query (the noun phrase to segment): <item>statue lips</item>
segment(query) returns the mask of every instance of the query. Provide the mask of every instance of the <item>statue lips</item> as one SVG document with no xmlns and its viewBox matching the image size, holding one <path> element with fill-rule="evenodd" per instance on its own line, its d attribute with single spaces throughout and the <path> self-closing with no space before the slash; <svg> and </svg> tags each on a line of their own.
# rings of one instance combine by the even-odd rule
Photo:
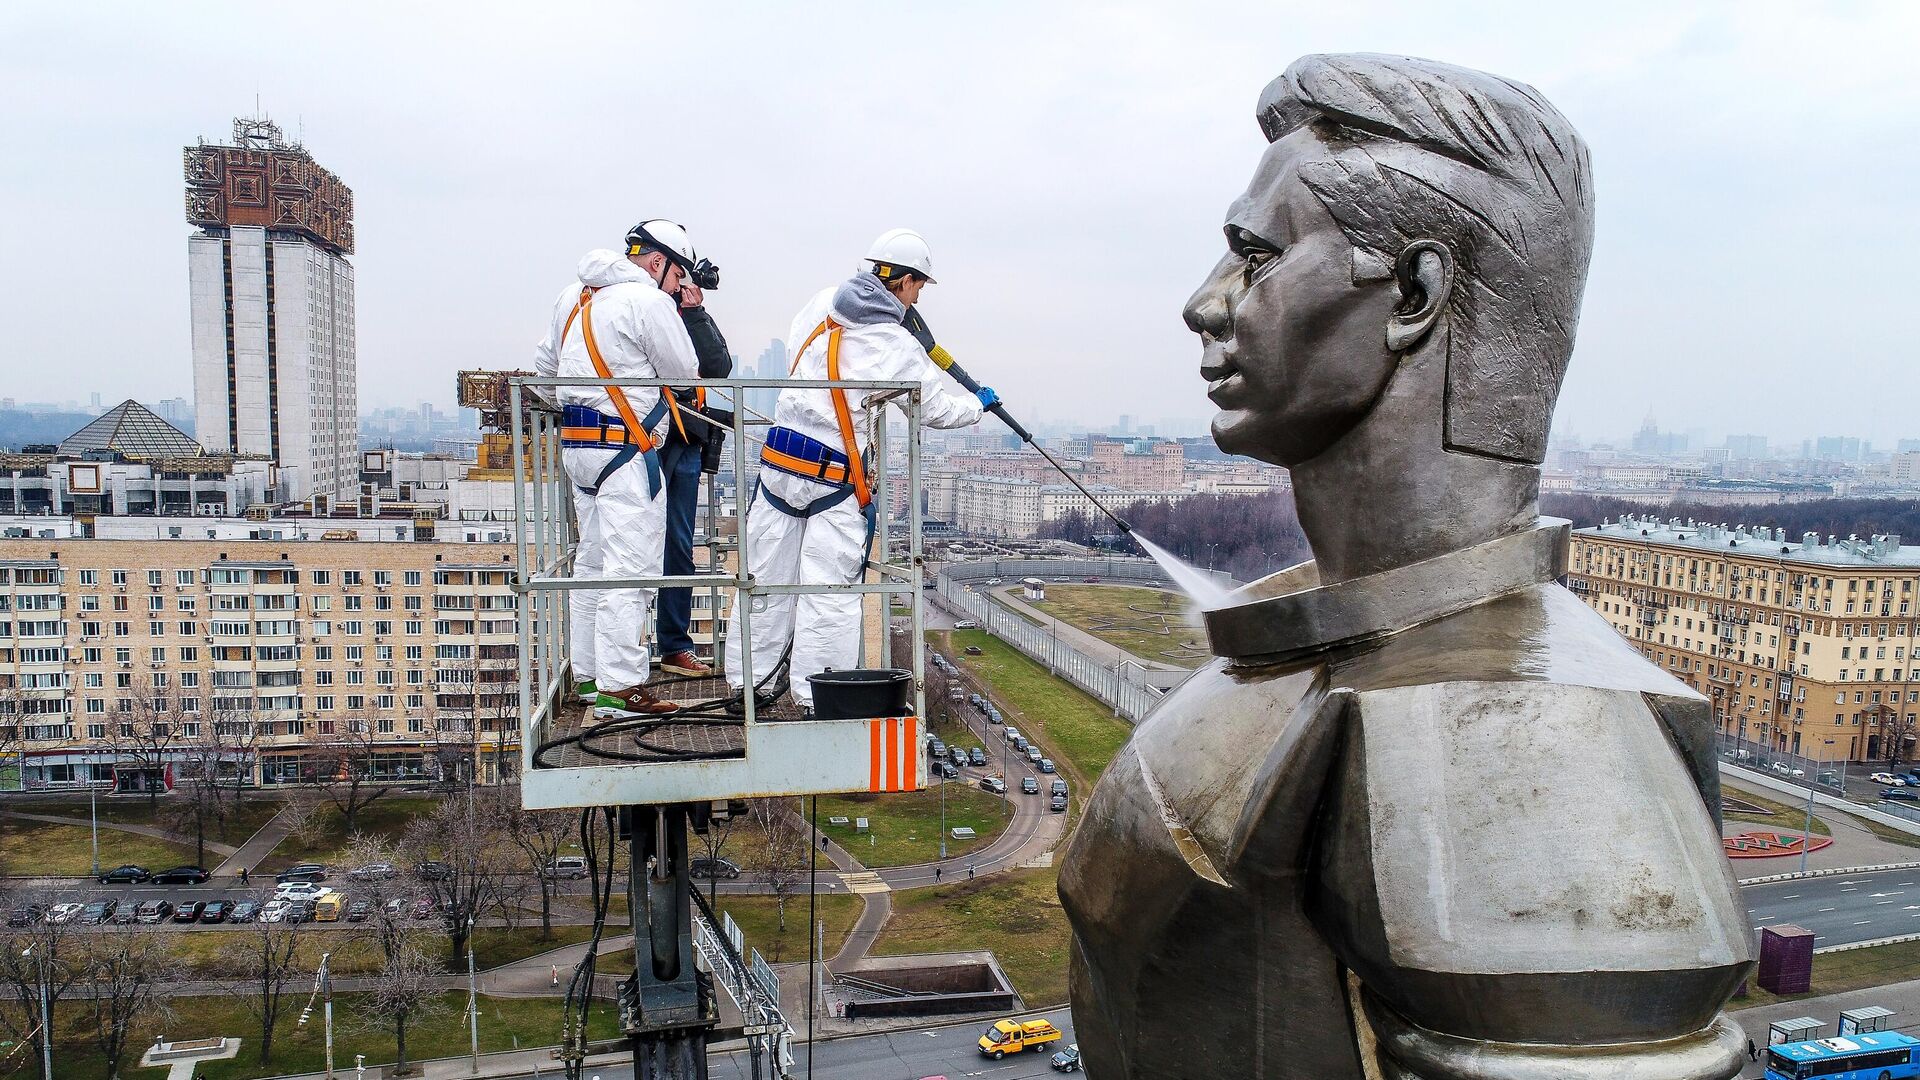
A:
<svg viewBox="0 0 1920 1080">
<path fill-rule="evenodd" d="M 1245 387 L 1245 381 L 1225 347 L 1210 343 L 1205 348 L 1200 374 L 1208 383 L 1207 395 L 1219 408 L 1226 409 L 1235 407 L 1233 399 L 1236 393 Z"/>
</svg>

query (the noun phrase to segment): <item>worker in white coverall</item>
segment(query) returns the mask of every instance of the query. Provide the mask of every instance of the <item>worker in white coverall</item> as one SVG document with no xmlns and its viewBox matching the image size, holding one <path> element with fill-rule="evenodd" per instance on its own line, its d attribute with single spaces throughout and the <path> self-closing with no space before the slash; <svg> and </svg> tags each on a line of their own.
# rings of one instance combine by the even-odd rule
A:
<svg viewBox="0 0 1920 1080">
<path fill-rule="evenodd" d="M 744 522 L 750 574 L 760 584 L 849 584 L 861 580 L 867 559 L 874 511 L 864 471 L 869 445 L 869 399 L 864 392 L 789 388 L 781 391 L 761 461 L 759 481 Z M 794 379 L 914 381 L 922 386 L 921 419 L 928 427 L 955 428 L 977 423 L 985 407 L 1000 400 L 989 387 L 969 394 L 940 369 L 901 321 L 932 276 L 929 248 L 919 234 L 901 228 L 882 235 L 869 251 L 864 269 L 847 282 L 820 292 L 795 316 L 788 340 L 801 343 L 793 362 Z M 861 596 L 853 593 L 771 594 L 754 600 L 751 655 L 759 702 L 770 703 L 783 687 L 769 680 L 791 642 L 789 685 L 797 703 L 812 708 L 811 674 L 854 667 L 859 653 Z M 744 689 L 738 596 L 725 643 L 725 672 L 734 691 Z"/>
<path fill-rule="evenodd" d="M 548 332 L 536 348 L 535 371 L 564 378 L 658 378 L 693 381 L 699 377 L 695 350 L 678 310 L 681 281 L 698 261 L 685 230 L 672 222 L 654 218 L 635 226 L 626 237 L 625 251 L 591 250 L 578 264 L 578 281 L 564 289 L 555 302 Z M 671 414 L 677 403 L 657 388 L 570 385 L 556 388 L 562 412 L 563 463 L 574 490 L 578 538 L 572 570 L 575 577 L 644 577 L 662 574 L 667 504 L 656 448 L 670 424 L 683 421 Z M 570 633 L 575 696 L 602 718 L 668 714 L 679 707 L 648 692 L 649 650 L 646 641 L 655 589 L 572 589 Z"/>
</svg>

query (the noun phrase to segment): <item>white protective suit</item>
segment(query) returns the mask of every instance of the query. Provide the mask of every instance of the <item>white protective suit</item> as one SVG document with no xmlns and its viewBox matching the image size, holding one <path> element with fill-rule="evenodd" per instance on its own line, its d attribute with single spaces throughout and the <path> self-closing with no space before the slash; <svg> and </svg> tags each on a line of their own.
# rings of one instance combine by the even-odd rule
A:
<svg viewBox="0 0 1920 1080">
<path fill-rule="evenodd" d="M 845 284 L 821 291 L 795 317 L 787 340 L 803 344 L 829 314 L 845 327 L 838 357 L 841 379 L 919 382 L 922 388 L 921 418 L 924 425 L 953 429 L 980 421 L 981 404 L 931 361 L 922 345 L 899 323 L 905 309 L 873 274 L 863 273 Z M 838 491 L 837 487 L 763 466 L 745 523 L 751 574 L 765 584 L 853 583 L 859 580 L 866 560 L 869 531 L 866 513 L 851 496 L 811 517 L 796 517 L 776 507 L 765 496 L 769 492 L 798 510 Z M 811 706 L 810 674 L 856 666 L 859 649 L 861 597 L 858 593 L 761 596 L 751 612 L 753 678 L 762 684 L 792 640 L 791 688 L 796 701 Z M 829 391 L 789 388 L 780 392 L 774 422 L 844 452 L 843 438 Z M 822 332 L 798 357 L 793 378 L 826 380 L 828 335 Z M 725 645 L 725 672 L 734 690 L 743 687 L 737 596 Z M 869 404 L 859 391 L 846 391 L 850 413 L 863 461 L 869 452 Z"/>
<path fill-rule="evenodd" d="M 577 283 L 563 290 L 556 300 L 547 334 L 536 346 L 535 371 L 544 376 L 599 378 L 587 350 L 579 316 L 565 329 L 584 286 L 596 289 L 590 309 L 595 339 L 612 378 L 698 379 L 697 358 L 674 298 L 661 291 L 649 274 L 616 250 L 592 250 L 579 262 Z M 579 537 L 573 567 L 574 577 L 659 576 L 663 568 L 666 511 L 664 494 L 651 494 L 645 462 L 637 457 L 601 481 L 596 495 L 585 493 L 618 451 L 613 447 L 566 447 L 562 459 L 573 487 Z M 624 690 L 647 682 L 650 658 L 645 636 L 652 625 L 653 589 L 571 590 L 570 595 L 571 659 L 576 680 L 594 679 L 601 690 Z M 556 390 L 560 405 L 585 405 L 613 418 L 619 415 L 605 387 L 564 385 Z M 636 387 L 624 390 L 633 413 L 643 423 L 660 399 L 657 389 Z M 664 416 L 651 432 L 657 443 L 670 420 Z"/>
</svg>

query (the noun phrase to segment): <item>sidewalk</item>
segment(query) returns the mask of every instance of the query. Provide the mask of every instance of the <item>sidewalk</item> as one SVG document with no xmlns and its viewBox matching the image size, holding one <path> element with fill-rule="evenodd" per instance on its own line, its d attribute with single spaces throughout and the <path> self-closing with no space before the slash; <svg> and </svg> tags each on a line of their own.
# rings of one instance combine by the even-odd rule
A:
<svg viewBox="0 0 1920 1080">
<path fill-rule="evenodd" d="M 97 823 L 99 828 L 144 836 L 190 847 L 195 843 L 192 837 L 153 826 L 113 822 L 102 820 Z M 10 811 L 9 816 L 13 818 L 86 828 L 95 824 L 91 818 L 77 818 L 46 814 L 16 811 Z M 233 846 L 207 840 L 204 845 L 211 852 L 224 855 L 234 851 Z"/>
<path fill-rule="evenodd" d="M 286 812 L 284 807 L 269 820 L 237 849 L 229 849 L 230 854 L 212 871 L 215 876 L 237 877 L 240 869 L 247 868 L 250 873 L 288 836 L 290 830 L 284 822 Z"/>
<path fill-rule="evenodd" d="M 1920 979 L 1822 997 L 1804 998 L 1736 1011 L 1731 1014 L 1733 1020 L 1742 1026 L 1757 1048 L 1767 1044 L 1768 1026 L 1773 1021 L 1809 1016 L 1823 1020 L 1827 1025 L 1818 1035 L 1831 1038 L 1836 1032 L 1840 1011 L 1877 1004 L 1895 1010 L 1896 1015 L 1887 1019 L 1887 1028 L 1913 1035 L 1920 1035 Z M 1761 1077 L 1764 1069 L 1760 1063 L 1751 1063 L 1739 1075 L 1744 1080 Z"/>
</svg>

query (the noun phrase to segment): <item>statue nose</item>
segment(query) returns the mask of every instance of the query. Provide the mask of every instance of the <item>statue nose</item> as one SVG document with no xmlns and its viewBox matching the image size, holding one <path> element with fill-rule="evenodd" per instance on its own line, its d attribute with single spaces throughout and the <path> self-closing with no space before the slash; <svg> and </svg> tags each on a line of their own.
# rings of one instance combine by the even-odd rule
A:
<svg viewBox="0 0 1920 1080">
<path fill-rule="evenodd" d="M 1194 332 L 1214 340 L 1226 340 L 1232 336 L 1233 319 L 1227 284 L 1231 276 L 1216 266 L 1216 271 L 1189 299 L 1183 311 L 1185 323 Z"/>
</svg>

